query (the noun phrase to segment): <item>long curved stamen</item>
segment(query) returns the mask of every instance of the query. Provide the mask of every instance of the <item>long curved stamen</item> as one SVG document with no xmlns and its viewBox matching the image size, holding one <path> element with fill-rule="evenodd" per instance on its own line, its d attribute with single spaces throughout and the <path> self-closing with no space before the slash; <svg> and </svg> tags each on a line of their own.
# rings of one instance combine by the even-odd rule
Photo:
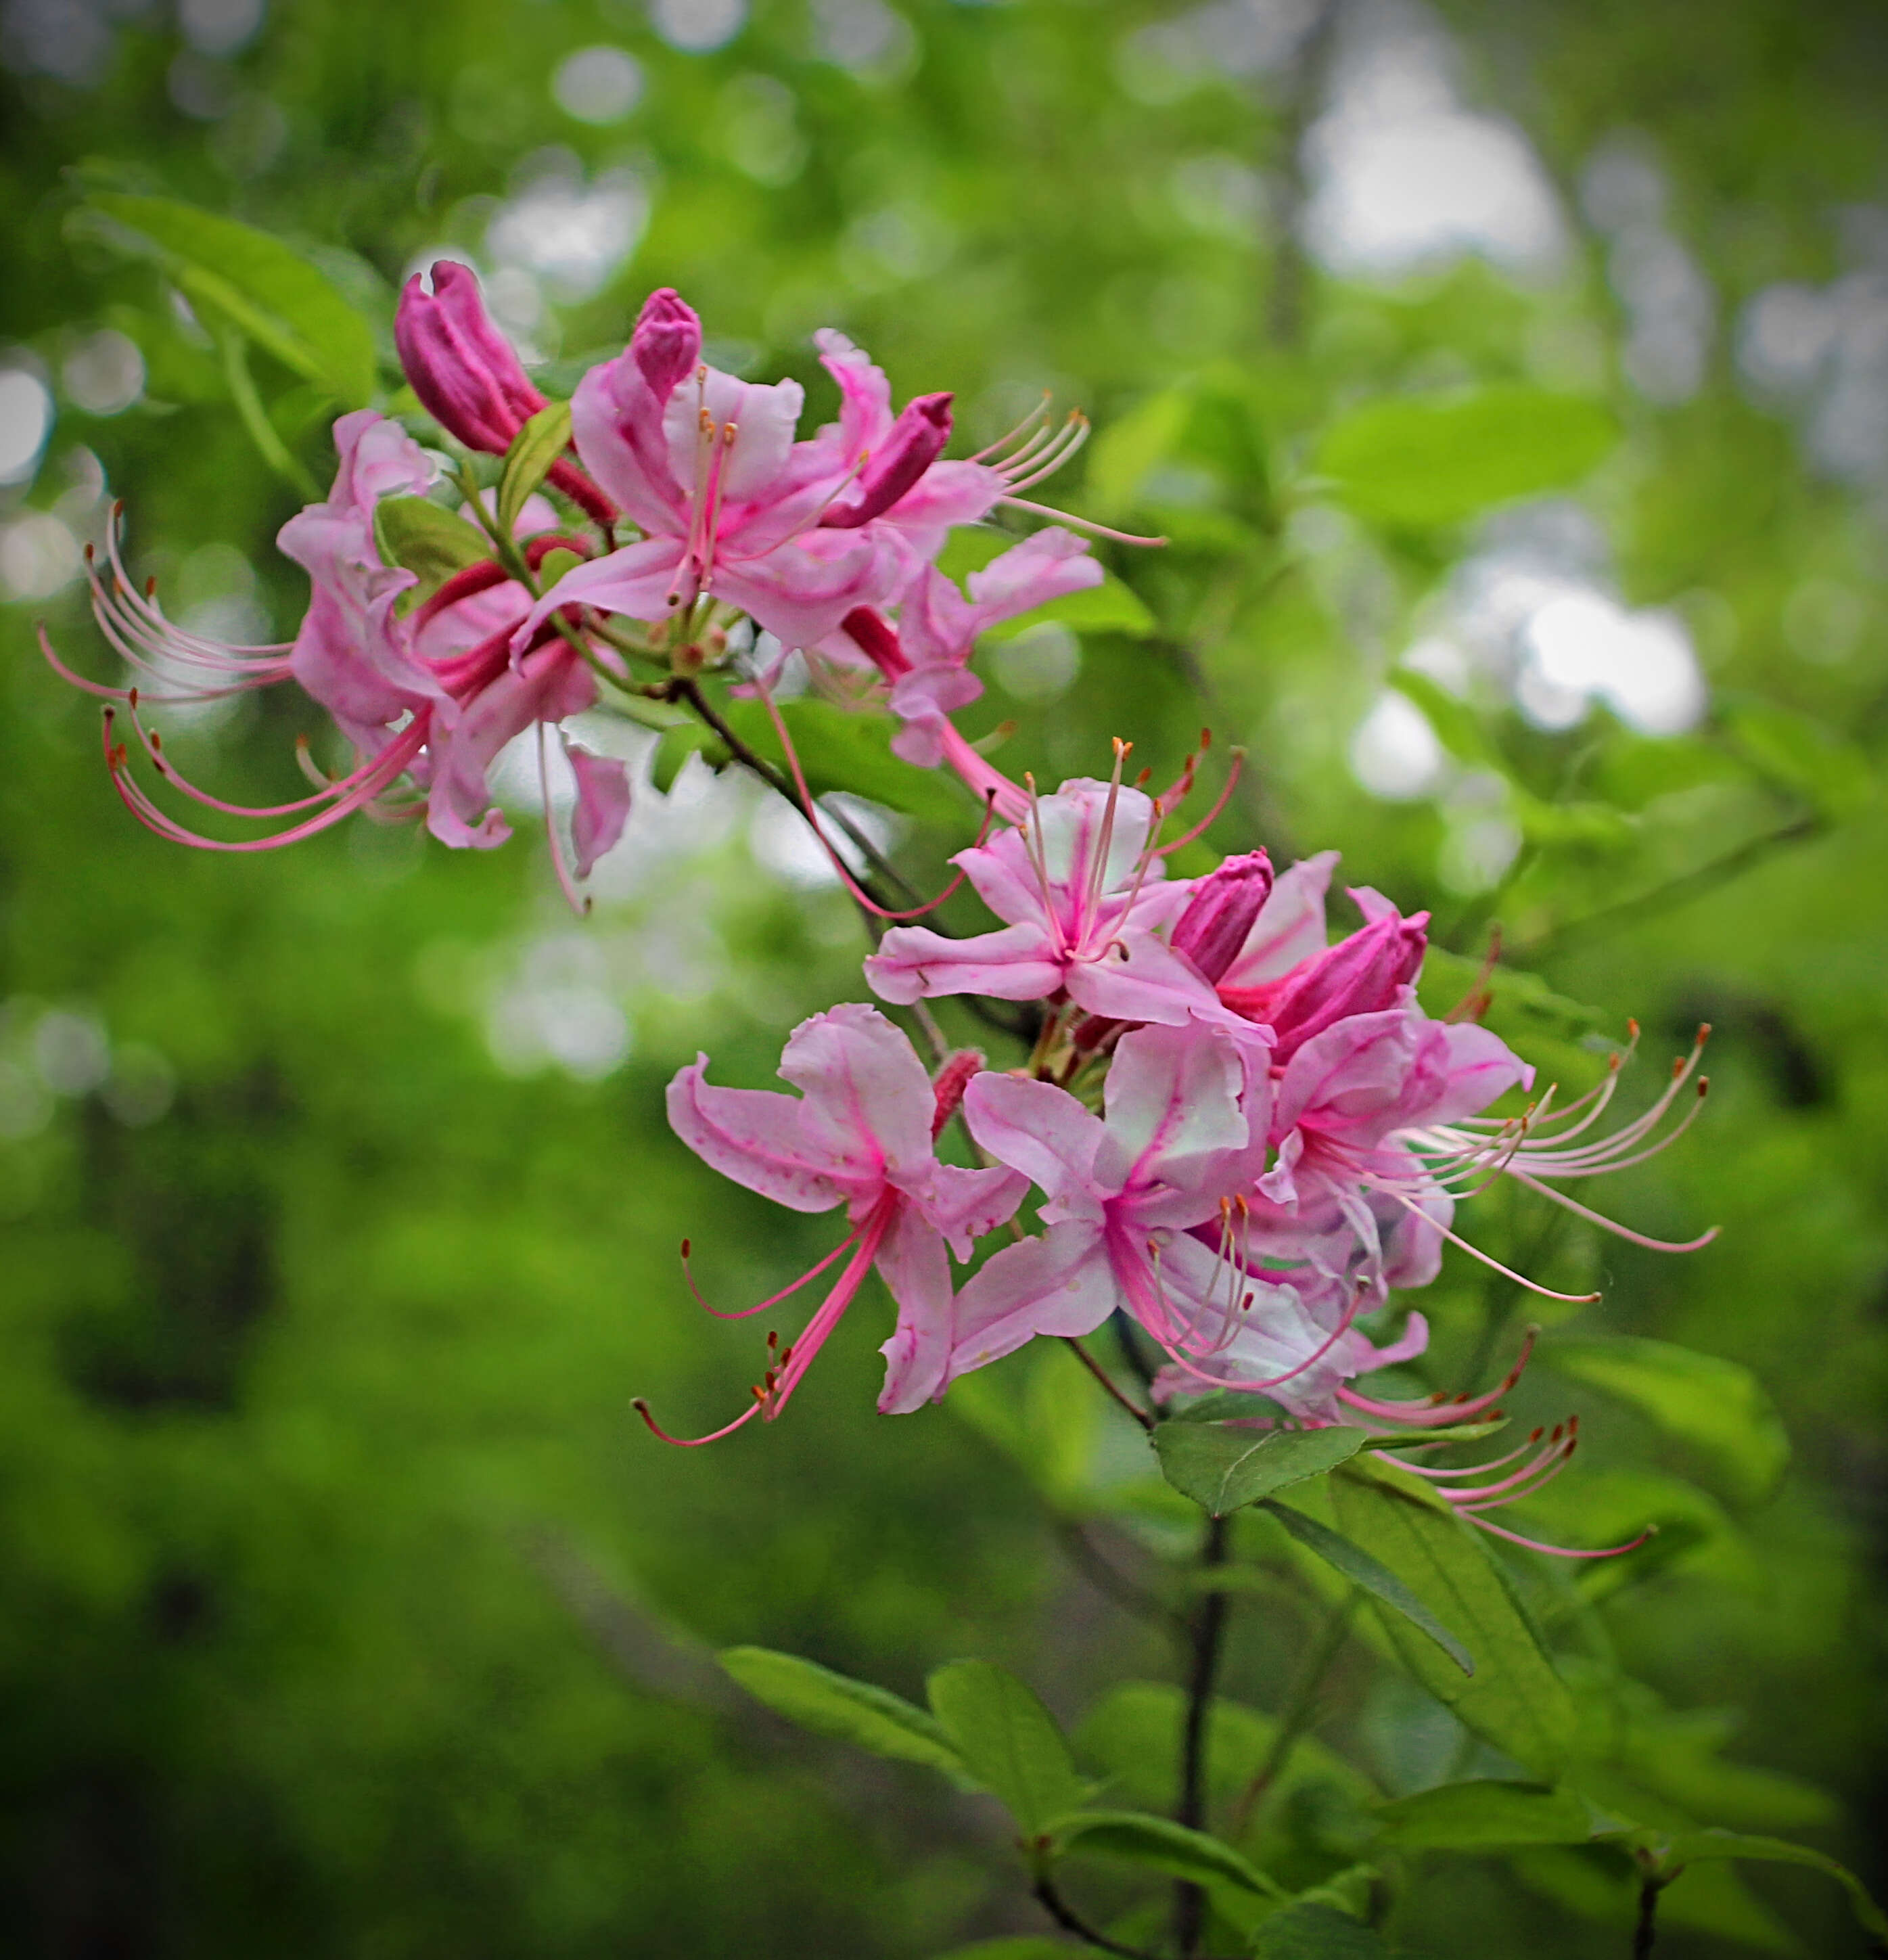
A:
<svg viewBox="0 0 1888 1960">
<path fill-rule="evenodd" d="M 833 1250 L 790 1284 L 752 1307 L 729 1310 L 716 1308 L 703 1296 L 693 1278 L 691 1265 L 691 1242 L 685 1238 L 682 1241 L 681 1252 L 685 1283 L 701 1309 L 717 1319 L 729 1321 L 749 1318 L 788 1298 L 829 1268 L 857 1242 L 857 1232 L 847 1234 Z"/>
<path fill-rule="evenodd" d="M 1525 1332 L 1515 1362 L 1497 1388 L 1477 1398 L 1464 1395 L 1453 1400 L 1438 1395 L 1419 1402 L 1393 1402 L 1365 1396 L 1346 1386 L 1338 1389 L 1338 1398 L 1360 1411 L 1397 1424 L 1417 1427 L 1450 1426 L 1494 1408 L 1520 1382 L 1540 1332 L 1537 1326 L 1530 1326 Z"/>
<path fill-rule="evenodd" d="M 1232 758 L 1226 781 L 1210 808 L 1198 823 L 1181 836 L 1160 847 L 1159 854 L 1164 857 L 1200 837 L 1216 821 L 1229 803 L 1241 775 L 1246 754 L 1242 746 L 1235 746 L 1229 751 Z"/>
<path fill-rule="evenodd" d="M 392 741 L 380 756 L 350 779 L 352 787 L 319 814 L 284 831 L 265 838 L 235 841 L 212 838 L 191 831 L 164 813 L 128 775 L 124 746 L 112 741 L 113 711 L 108 708 L 104 715 L 104 747 L 112 784 L 129 811 L 147 828 L 171 841 L 225 853 L 246 853 L 282 847 L 319 832 L 372 800 L 396 780 L 424 745 L 429 718 L 422 715 Z"/>
<path fill-rule="evenodd" d="M 693 1448 L 716 1442 L 737 1430 L 762 1412 L 763 1404 L 756 1399 L 736 1418 L 715 1431 L 692 1438 L 679 1437 L 667 1433 L 656 1421 L 645 1398 L 639 1397 L 632 1399 L 631 1406 L 659 1440 L 677 1447 Z"/>
<path fill-rule="evenodd" d="M 1714 1226 L 1689 1242 L 1667 1242 L 1641 1233 L 1578 1202 L 1526 1172 L 1511 1168 L 1505 1172 L 1522 1185 L 1545 1197 L 1572 1214 L 1626 1241 L 1645 1249 L 1668 1253 L 1685 1253 L 1700 1249 L 1715 1241 L 1721 1228 Z"/>
<path fill-rule="evenodd" d="M 1590 1304 L 1603 1297 L 1598 1291 L 1575 1296 L 1549 1288 L 1515 1271 L 1463 1238 L 1422 1210 L 1418 1203 L 1391 1184 L 1374 1179 L 1368 1180 L 1368 1188 L 1380 1191 L 1413 1214 L 1424 1219 L 1433 1230 L 1483 1264 L 1537 1296 L 1568 1303 Z"/>
<path fill-rule="evenodd" d="M 1164 547 L 1169 541 L 1164 536 L 1146 536 L 1123 532 L 1079 516 L 1007 494 L 998 500 L 1012 507 L 1050 518 L 1061 524 L 1120 543 L 1148 548 Z"/>
<path fill-rule="evenodd" d="M 1038 403 L 1010 431 L 966 460 L 974 463 L 980 463 L 1000 453 L 1047 416 L 1052 395 L 1046 390 Z"/>
<path fill-rule="evenodd" d="M 1113 738 L 1114 762 L 1098 839 L 1093 845 L 1082 901 L 1086 917 L 1077 919 L 1077 942 L 1086 937 L 1085 925 L 1098 913 L 1102 893 L 1106 886 L 1108 859 L 1111 848 L 1124 762 L 1133 746 L 1118 737 Z"/>
<path fill-rule="evenodd" d="M 1584 1549 L 1562 1547 L 1530 1538 L 1480 1517 L 1470 1519 L 1476 1528 L 1523 1547 L 1555 1557 L 1573 1559 L 1597 1559 L 1616 1557 L 1637 1549 L 1656 1535 L 1655 1527 L 1648 1527 L 1633 1540 L 1613 1547 L 1595 1549 Z"/>
</svg>

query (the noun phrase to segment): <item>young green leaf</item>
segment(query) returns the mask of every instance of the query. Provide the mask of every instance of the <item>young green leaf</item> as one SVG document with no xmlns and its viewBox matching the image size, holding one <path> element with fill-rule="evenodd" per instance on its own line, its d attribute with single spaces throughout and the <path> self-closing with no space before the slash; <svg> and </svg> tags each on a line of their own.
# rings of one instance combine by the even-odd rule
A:
<svg viewBox="0 0 1888 1960">
<path fill-rule="evenodd" d="M 382 498 L 374 508 L 373 534 L 377 549 L 386 564 L 412 571 L 418 575 L 418 584 L 402 596 L 402 610 L 429 597 L 457 571 L 491 556 L 491 543 L 482 532 L 467 520 L 420 496 Z"/>
<path fill-rule="evenodd" d="M 888 745 L 895 725 L 888 714 L 850 711 L 830 702 L 806 698 L 780 704 L 779 708 L 810 790 L 815 797 L 841 790 L 924 820 L 960 824 L 977 807 L 946 773 L 910 765 L 891 753 Z M 764 705 L 756 700 L 720 702 L 717 709 L 730 727 L 749 746 L 784 770 L 786 758 Z M 713 758 L 717 745 L 710 734 L 699 745 Z"/>
<path fill-rule="evenodd" d="M 1151 1439 L 1166 1481 L 1217 1518 L 1310 1478 L 1324 1474 L 1355 1455 L 1367 1438 L 1365 1430 L 1339 1426 L 1302 1431 L 1260 1431 L 1216 1423 L 1184 1422 L 1160 1424 Z"/>
<path fill-rule="evenodd" d="M 499 530 L 507 538 L 512 536 L 527 500 L 536 492 L 570 441 L 572 412 L 568 402 L 552 402 L 530 417 L 520 430 L 506 456 L 497 495 L 497 520 Z"/>
<path fill-rule="evenodd" d="M 1419 529 L 1454 523 L 1489 506 L 1581 480 L 1602 460 L 1619 440 L 1619 427 L 1610 411 L 1597 401 L 1519 384 L 1499 384 L 1443 399 L 1401 397 L 1375 400 L 1338 416 L 1327 428 L 1313 460 L 1315 473 L 1334 480 L 1339 498 L 1360 514 L 1397 527 Z"/>
<path fill-rule="evenodd" d="M 1023 1935 L 1014 1937 L 1000 1937 L 952 1949 L 948 1953 L 936 1957 L 936 1960 L 1070 1960 L 1071 1949 L 1064 1942 Z"/>
<path fill-rule="evenodd" d="M 1466 1681 L 1438 1654 L 1431 1640 L 1415 1639 L 1405 1616 L 1385 1620 L 1386 1630 L 1413 1675 L 1476 1732 L 1543 1777 L 1556 1777 L 1572 1739 L 1576 1721 L 1573 1702 L 1506 1578 L 1476 1533 L 1402 1467 L 1375 1454 L 1354 1460 L 1332 1482 L 1337 1517 L 1346 1535 L 1391 1569 L 1429 1606 L 1467 1637 L 1476 1656 L 1476 1675 Z"/>
<path fill-rule="evenodd" d="M 1300 1901 L 1267 1918 L 1260 1929 L 1255 1951 L 1258 1960 L 1390 1960 L 1391 1951 L 1375 1930 L 1337 1908 L 1320 1903 Z"/>
<path fill-rule="evenodd" d="M 1282 1898 L 1282 1890 L 1235 1850 L 1217 1838 L 1156 1815 L 1131 1811 L 1097 1810 L 1079 1812 L 1051 1826 L 1055 1855 L 1078 1852 L 1145 1866 L 1178 1878 L 1200 1883 L 1224 1882 L 1260 1897 Z"/>
<path fill-rule="evenodd" d="M 876 1754 L 940 1770 L 961 1783 L 972 1782 L 961 1756 L 935 1717 L 888 1691 L 849 1678 L 796 1656 L 752 1646 L 724 1650 L 717 1656 L 720 1666 L 746 1691 L 787 1719 L 815 1732 L 855 1744 Z"/>
<path fill-rule="evenodd" d="M 1665 1868 L 1674 1871 L 1688 1864 L 1725 1860 L 1791 1863 L 1816 1869 L 1832 1879 L 1848 1892 L 1856 1920 L 1880 1941 L 1888 1941 L 1888 1917 L 1859 1878 L 1848 1868 L 1822 1852 L 1785 1840 L 1712 1828 L 1671 1834 L 1635 1832 L 1626 1841 L 1657 1851 Z"/>
<path fill-rule="evenodd" d="M 993 1662 L 971 1659 L 946 1664 L 930 1675 L 927 1691 L 936 1721 L 970 1772 L 1007 1806 L 1026 1834 L 1034 1837 L 1079 1806 L 1086 1793 L 1058 1726 L 1033 1691 L 1016 1676 Z"/>
<path fill-rule="evenodd" d="M 1378 1806 L 1375 1815 L 1384 1831 L 1383 1844 L 1400 1850 L 1482 1850 L 1522 1844 L 1586 1843 L 1593 1835 L 1593 1821 L 1586 1803 L 1572 1793 L 1536 1783 L 1486 1779 L 1443 1784 Z"/>
<path fill-rule="evenodd" d="M 1710 1465 L 1713 1481 L 1734 1500 L 1754 1503 L 1770 1491 L 1788 1462 L 1790 1446 L 1787 1433 L 1767 1393 L 1750 1370 L 1727 1359 L 1642 1337 L 1612 1335 L 1556 1341 L 1540 1357 L 1554 1370 L 1626 1402 Z"/>
<path fill-rule="evenodd" d="M 1403 1616 L 1438 1646 L 1465 1675 L 1473 1676 L 1476 1666 L 1471 1653 L 1402 1580 L 1360 1546 L 1315 1519 L 1281 1503 L 1267 1500 L 1261 1506 L 1297 1541 L 1379 1602 Z"/>
<path fill-rule="evenodd" d="M 84 209 L 109 221 L 99 231 L 119 247 L 155 256 L 199 313 L 216 315 L 350 409 L 366 405 L 373 393 L 377 365 L 371 327 L 321 272 L 281 242 L 247 225 L 172 200 L 101 191 L 92 193 Z"/>
</svg>

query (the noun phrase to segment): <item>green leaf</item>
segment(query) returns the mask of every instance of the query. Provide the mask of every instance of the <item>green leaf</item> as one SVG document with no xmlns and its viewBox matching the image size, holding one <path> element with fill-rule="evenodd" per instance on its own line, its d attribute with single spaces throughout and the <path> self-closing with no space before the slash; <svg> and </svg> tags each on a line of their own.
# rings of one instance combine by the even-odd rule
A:
<svg viewBox="0 0 1888 1960">
<path fill-rule="evenodd" d="M 524 422 L 507 453 L 498 488 L 496 520 L 501 533 L 507 539 L 513 536 L 527 500 L 537 491 L 571 440 L 571 411 L 568 401 L 551 402 Z"/>
<path fill-rule="evenodd" d="M 960 824 L 976 807 L 968 794 L 944 772 L 911 765 L 891 753 L 888 743 L 896 727 L 889 716 L 876 712 L 851 711 L 828 702 L 806 698 L 778 705 L 811 792 L 816 797 L 838 790 L 857 795 L 923 820 Z M 735 733 L 754 750 L 784 768 L 786 757 L 764 705 L 752 699 L 717 702 L 717 709 Z M 691 743 L 712 761 L 725 760 L 714 737 L 704 730 Z"/>
<path fill-rule="evenodd" d="M 1081 1812 L 1057 1821 L 1050 1828 L 1057 1856 L 1075 1851 L 1142 1865 L 1195 1883 L 1225 1882 L 1260 1897 L 1282 1897 L 1281 1889 L 1230 1846 L 1213 1837 L 1159 1816 L 1136 1812 L 1096 1810 Z"/>
<path fill-rule="evenodd" d="M 383 498 L 375 506 L 373 528 L 376 546 L 384 563 L 415 572 L 420 582 L 402 597 L 400 610 L 428 597 L 459 570 L 491 556 L 491 541 L 473 523 L 418 495 Z"/>
<path fill-rule="evenodd" d="M 1818 1850 L 1778 1838 L 1710 1828 L 1673 1834 L 1633 1833 L 1633 1841 L 1659 1849 L 1667 1866 L 1675 1867 L 1707 1860 L 1734 1860 L 1789 1863 L 1816 1869 L 1835 1880 L 1848 1892 L 1857 1921 L 1879 1939 L 1888 1939 L 1888 1917 L 1858 1877 L 1844 1865 Z"/>
<path fill-rule="evenodd" d="M 1384 1843 L 1399 1850 L 1481 1850 L 1524 1844 L 1584 1844 L 1593 1836 L 1593 1821 L 1586 1803 L 1570 1792 L 1537 1783 L 1489 1780 L 1446 1783 L 1378 1806 L 1376 1815 L 1384 1829 Z"/>
<path fill-rule="evenodd" d="M 1768 1395 L 1751 1371 L 1729 1360 L 1642 1337 L 1616 1335 L 1557 1341 L 1541 1356 L 1556 1371 L 1599 1389 L 1635 1408 L 1664 1433 L 1684 1445 L 1710 1468 L 1712 1481 L 1734 1501 L 1754 1503 L 1770 1492 L 1789 1460 L 1788 1434 Z"/>
<path fill-rule="evenodd" d="M 843 1675 L 798 1656 L 755 1647 L 739 1647 L 723 1650 L 717 1656 L 722 1667 L 746 1692 L 795 1723 L 815 1732 L 857 1745 L 879 1755 L 938 1769 L 960 1781 L 971 1781 L 962 1758 L 935 1717 L 888 1691 Z"/>
<path fill-rule="evenodd" d="M 1456 1443 L 1483 1441 L 1509 1426 L 1509 1418 L 1499 1417 L 1494 1419 L 1418 1430 L 1372 1436 L 1365 1444 L 1365 1449 L 1381 1451 L 1432 1446 L 1444 1443 Z"/>
<path fill-rule="evenodd" d="M 1367 1438 L 1364 1430 L 1342 1427 L 1297 1431 L 1259 1431 L 1223 1424 L 1187 1422 L 1160 1424 L 1150 1439 L 1167 1481 L 1217 1518 L 1308 1478 L 1324 1474 L 1356 1454 Z"/>
<path fill-rule="evenodd" d="M 155 256 L 199 314 L 217 316 L 349 408 L 365 406 L 375 390 L 376 361 L 372 329 L 324 275 L 288 246 L 249 226 L 170 199 L 97 191 L 83 208 L 109 221 L 102 234 L 115 245 Z"/>
<path fill-rule="evenodd" d="M 1520 384 L 1500 384 L 1445 399 L 1389 398 L 1368 403 L 1337 418 L 1327 428 L 1313 458 L 1315 473 L 1333 480 L 1339 499 L 1361 515 L 1396 527 L 1419 529 L 1455 523 L 1492 505 L 1578 482 L 1588 475 L 1616 445 L 1619 431 L 1612 413 L 1598 401 Z"/>
<path fill-rule="evenodd" d="M 1771 702 L 1746 702 L 1725 707 L 1720 718 L 1738 755 L 1773 786 L 1801 797 L 1828 818 L 1839 819 L 1853 815 L 1872 797 L 1874 784 L 1869 763 L 1863 751 L 1819 721 Z"/>
<path fill-rule="evenodd" d="M 1469 704 L 1445 689 L 1430 676 L 1412 669 L 1399 667 L 1389 673 L 1387 683 L 1419 710 L 1445 749 L 1457 761 L 1491 770 L 1505 778 L 1508 771 L 1476 714 Z"/>
<path fill-rule="evenodd" d="M 1391 1950 L 1376 1932 L 1351 1916 L 1325 1904 L 1301 1901 L 1267 1919 L 1259 1930 L 1255 1952 L 1260 1960 L 1390 1960 Z"/>
<path fill-rule="evenodd" d="M 1267 1500 L 1262 1506 L 1292 1537 L 1380 1603 L 1400 1615 L 1437 1645 L 1464 1675 L 1473 1676 L 1476 1665 L 1471 1653 L 1402 1580 L 1363 1548 L 1321 1522 L 1283 1503 Z"/>
<path fill-rule="evenodd" d="M 946 1664 L 930 1675 L 927 1691 L 936 1720 L 970 1771 L 1009 1807 L 1026 1835 L 1035 1836 L 1079 1806 L 1086 1795 L 1060 1731 L 1034 1691 L 1009 1671 L 989 1662 L 971 1659 Z"/>
<path fill-rule="evenodd" d="M 1422 1602 L 1467 1638 L 1476 1659 L 1474 1677 L 1465 1681 L 1429 1640 L 1414 1638 L 1405 1615 L 1385 1621 L 1386 1631 L 1413 1675 L 1471 1729 L 1543 1778 L 1557 1777 L 1575 1732 L 1575 1713 L 1572 1698 L 1516 1598 L 1509 1580 L 1474 1531 L 1403 1467 L 1375 1454 L 1356 1459 L 1331 1481 L 1336 1515 L 1346 1534 L 1402 1579 Z"/>
</svg>

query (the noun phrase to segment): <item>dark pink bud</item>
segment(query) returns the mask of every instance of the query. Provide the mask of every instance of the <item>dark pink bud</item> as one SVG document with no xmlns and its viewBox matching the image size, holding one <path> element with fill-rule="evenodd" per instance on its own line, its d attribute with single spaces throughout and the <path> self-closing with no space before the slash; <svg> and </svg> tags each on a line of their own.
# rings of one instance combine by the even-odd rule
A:
<svg viewBox="0 0 1888 1960">
<path fill-rule="evenodd" d="M 939 1136 L 959 1107 L 970 1082 L 986 1066 L 984 1055 L 976 1050 L 958 1050 L 944 1061 L 934 1081 L 934 1112 L 931 1132 L 934 1139 Z"/>
<path fill-rule="evenodd" d="M 453 261 L 440 261 L 432 267 L 433 291 L 428 294 L 416 274 L 402 291 L 395 324 L 395 342 L 404 371 L 421 402 L 445 429 L 469 447 L 497 455 L 505 453 L 525 421 L 545 406 L 545 399 L 526 378 L 514 351 L 484 310 L 476 276 L 469 268 Z"/>
<path fill-rule="evenodd" d="M 672 288 L 661 288 L 652 292 L 646 301 L 633 331 L 630 350 L 644 378 L 659 401 L 666 402 L 677 384 L 698 364 L 702 338 L 698 317 Z"/>
<path fill-rule="evenodd" d="M 1267 854 L 1262 850 L 1227 859 L 1197 883 L 1189 902 L 1173 929 L 1171 942 L 1173 950 L 1185 955 L 1207 981 L 1216 983 L 1238 954 L 1273 887 L 1273 872 Z"/>
<path fill-rule="evenodd" d="M 901 410 L 880 450 L 872 457 L 850 495 L 829 505 L 820 521 L 827 528 L 855 528 L 878 517 L 901 498 L 917 482 L 945 447 L 952 432 L 951 393 L 940 393 L 914 399 Z"/>
<path fill-rule="evenodd" d="M 1394 1007 L 1402 988 L 1413 983 L 1422 965 L 1426 947 L 1427 912 L 1403 918 L 1390 909 L 1360 930 L 1265 988 L 1224 991 L 1221 998 L 1237 1012 L 1273 1027 L 1276 1037 L 1272 1057 L 1274 1067 L 1281 1066 L 1299 1047 L 1342 1019 Z"/>
</svg>

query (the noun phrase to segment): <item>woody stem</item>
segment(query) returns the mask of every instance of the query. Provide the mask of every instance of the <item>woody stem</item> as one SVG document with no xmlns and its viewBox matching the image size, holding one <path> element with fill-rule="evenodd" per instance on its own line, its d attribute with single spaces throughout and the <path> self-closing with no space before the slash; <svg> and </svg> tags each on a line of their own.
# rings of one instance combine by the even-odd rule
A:
<svg viewBox="0 0 1888 1960">
<path fill-rule="evenodd" d="M 1187 1703 L 1180 1761 L 1180 1797 L 1175 1817 L 1181 1824 L 1196 1831 L 1205 1828 L 1207 1806 L 1207 1757 L 1210 1707 L 1222 1649 L 1229 1601 L 1225 1591 L 1208 1590 L 1194 1612 L 1190 1633 Z M 1183 1881 L 1176 1888 L 1174 1918 L 1177 1949 L 1184 1960 L 1197 1955 L 1204 1924 L 1206 1894 L 1199 1885 Z M 1208 1519 L 1198 1563 L 1202 1574 L 1209 1573 L 1227 1561 L 1230 1520 L 1217 1516 Z"/>
</svg>

